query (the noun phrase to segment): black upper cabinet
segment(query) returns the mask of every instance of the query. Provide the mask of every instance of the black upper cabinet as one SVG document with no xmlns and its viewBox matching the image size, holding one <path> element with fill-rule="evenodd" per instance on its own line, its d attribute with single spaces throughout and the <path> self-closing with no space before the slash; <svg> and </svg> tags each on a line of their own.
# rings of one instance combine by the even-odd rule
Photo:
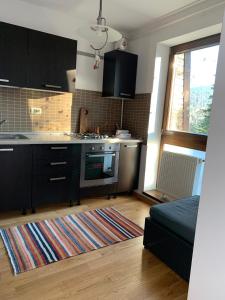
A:
<svg viewBox="0 0 225 300">
<path fill-rule="evenodd" d="M 75 89 L 75 75 L 76 63 L 77 41 L 25 28 L 1 22 L 0 23 L 0 85 L 4 85 L 20 87 L 26 87 L 36 89 L 42 89 L 58 91 L 69 91 L 73 92 Z"/>
<path fill-rule="evenodd" d="M 27 29 L 21 27 L 8 24 L 0 22 L 0 85 L 4 85 L 13 86 L 23 87 L 27 86 L 27 53 L 28 49 L 27 40 L 28 34 Z"/>
<path fill-rule="evenodd" d="M 41 89 L 64 91 L 74 91 L 75 87 L 75 76 L 76 62 L 77 42 L 73 40 L 49 34 L 32 30 L 29 30 L 29 66 L 28 87 L 32 88 Z"/>
<path fill-rule="evenodd" d="M 137 70 L 137 66 L 138 56 L 130 53 L 118 50 L 114 50 L 105 54 L 104 59 L 104 66 L 103 85 L 103 89 L 102 96 L 105 97 L 134 98 L 135 96 L 136 82 Z"/>
</svg>

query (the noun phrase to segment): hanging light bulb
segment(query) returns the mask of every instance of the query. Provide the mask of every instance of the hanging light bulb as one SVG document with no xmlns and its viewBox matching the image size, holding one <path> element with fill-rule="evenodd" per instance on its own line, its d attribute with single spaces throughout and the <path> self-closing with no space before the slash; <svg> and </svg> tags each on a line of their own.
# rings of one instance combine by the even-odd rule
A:
<svg viewBox="0 0 225 300">
<path fill-rule="evenodd" d="M 102 15 L 102 0 L 100 0 L 100 3 L 99 14 L 97 18 L 97 24 L 90 25 L 83 28 L 80 28 L 79 32 L 81 36 L 82 36 L 90 42 L 90 46 L 95 52 L 104 49 L 107 44 L 108 43 L 112 43 L 118 41 L 122 38 L 122 34 L 118 31 L 114 29 L 107 25 L 106 19 Z"/>
</svg>

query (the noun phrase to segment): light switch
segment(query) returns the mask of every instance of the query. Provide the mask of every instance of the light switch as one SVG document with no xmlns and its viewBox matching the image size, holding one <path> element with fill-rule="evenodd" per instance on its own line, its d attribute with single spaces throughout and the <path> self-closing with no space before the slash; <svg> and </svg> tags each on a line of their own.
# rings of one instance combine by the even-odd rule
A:
<svg viewBox="0 0 225 300">
<path fill-rule="evenodd" d="M 42 113 L 42 108 L 39 108 L 33 107 L 30 109 L 30 113 L 33 115 L 41 115 Z"/>
</svg>

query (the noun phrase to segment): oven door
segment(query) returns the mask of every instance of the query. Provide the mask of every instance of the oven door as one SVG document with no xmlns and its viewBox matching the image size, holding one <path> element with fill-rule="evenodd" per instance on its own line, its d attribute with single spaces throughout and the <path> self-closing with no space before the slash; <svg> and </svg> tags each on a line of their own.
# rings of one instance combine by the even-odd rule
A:
<svg viewBox="0 0 225 300">
<path fill-rule="evenodd" d="M 119 152 L 115 151 L 116 152 L 103 152 L 85 153 L 82 155 L 81 172 L 81 177 L 80 186 L 83 187 L 100 186 L 114 183 L 118 181 L 118 168 L 119 156 Z"/>
</svg>

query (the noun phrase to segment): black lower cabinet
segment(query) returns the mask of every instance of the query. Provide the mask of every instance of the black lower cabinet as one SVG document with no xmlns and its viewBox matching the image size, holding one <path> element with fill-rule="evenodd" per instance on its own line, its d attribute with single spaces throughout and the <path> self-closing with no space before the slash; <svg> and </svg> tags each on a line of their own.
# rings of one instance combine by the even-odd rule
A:
<svg viewBox="0 0 225 300">
<path fill-rule="evenodd" d="M 80 179 L 76 174 L 64 173 L 63 174 L 43 175 L 33 177 L 32 200 L 32 208 L 35 212 L 35 208 L 42 204 L 62 202 L 69 202 L 70 205 L 72 205 L 76 202 L 79 203 L 79 186 L 75 183 Z"/>
<path fill-rule="evenodd" d="M 32 159 L 32 150 L 30 145 L 25 146 L 15 145 L 1 145 L 0 148 L 0 211 L 13 210 L 20 210 L 25 213 L 28 208 L 30 208 L 31 190 L 31 181 Z"/>
<path fill-rule="evenodd" d="M 33 146 L 33 165 L 32 188 L 32 208 L 33 213 L 37 207 L 43 204 L 62 202 L 68 202 L 71 206 L 75 203 L 80 204 L 80 169 L 81 149 L 81 145 L 39 145 L 37 146 Z"/>
</svg>

